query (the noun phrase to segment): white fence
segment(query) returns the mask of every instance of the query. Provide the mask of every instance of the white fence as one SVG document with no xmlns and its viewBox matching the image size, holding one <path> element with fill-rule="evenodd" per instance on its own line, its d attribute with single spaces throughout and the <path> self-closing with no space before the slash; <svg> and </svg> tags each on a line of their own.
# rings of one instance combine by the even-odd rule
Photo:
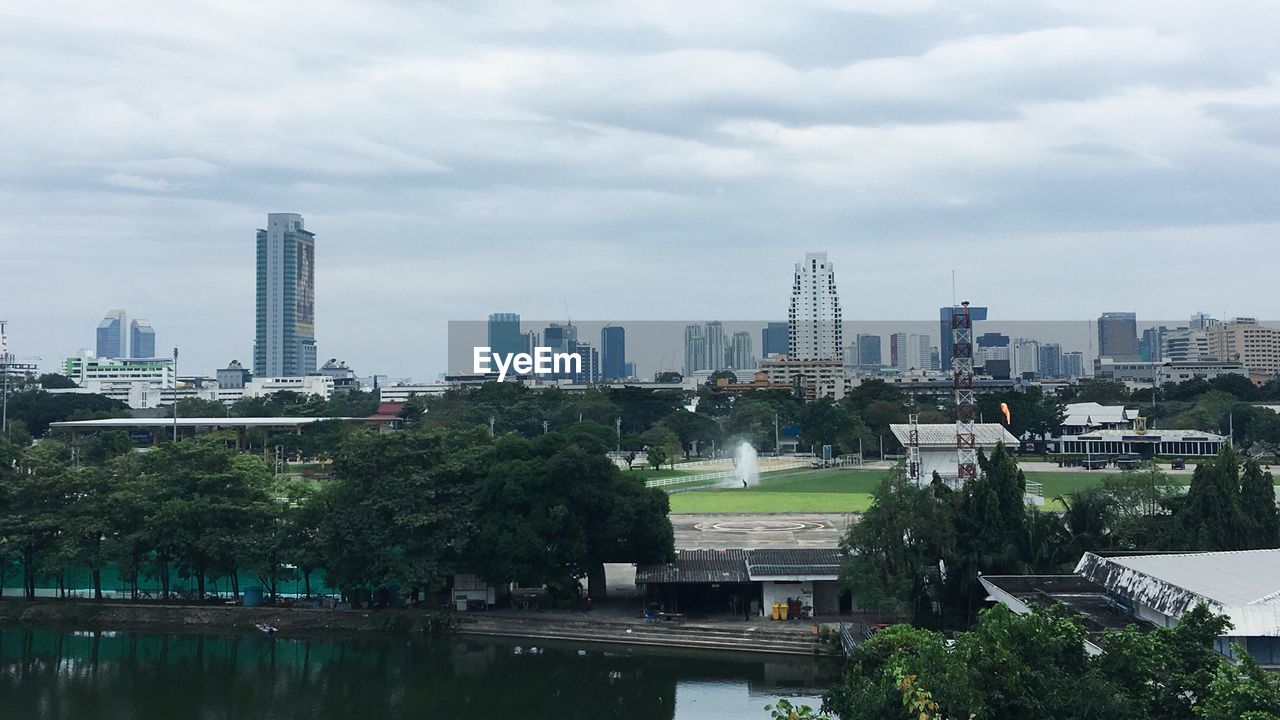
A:
<svg viewBox="0 0 1280 720">
<path fill-rule="evenodd" d="M 736 476 L 736 471 L 731 469 L 722 471 L 689 475 L 683 475 L 646 481 L 645 485 L 650 488 L 657 487 L 661 488 L 731 478 Z M 810 462 L 789 462 L 769 466 L 761 469 L 761 474 L 810 466 Z"/>
</svg>

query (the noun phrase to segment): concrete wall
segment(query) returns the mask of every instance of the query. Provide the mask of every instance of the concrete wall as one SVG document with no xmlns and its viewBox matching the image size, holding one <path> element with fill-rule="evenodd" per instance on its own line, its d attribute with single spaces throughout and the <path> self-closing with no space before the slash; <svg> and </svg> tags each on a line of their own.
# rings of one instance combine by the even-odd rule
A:
<svg viewBox="0 0 1280 720">
<path fill-rule="evenodd" d="M 795 582 L 784 582 L 766 581 L 761 583 L 762 587 L 762 614 L 767 617 L 771 614 L 772 603 L 784 603 L 789 598 L 799 598 L 802 605 L 814 605 L 814 585 L 813 581 Z"/>
</svg>

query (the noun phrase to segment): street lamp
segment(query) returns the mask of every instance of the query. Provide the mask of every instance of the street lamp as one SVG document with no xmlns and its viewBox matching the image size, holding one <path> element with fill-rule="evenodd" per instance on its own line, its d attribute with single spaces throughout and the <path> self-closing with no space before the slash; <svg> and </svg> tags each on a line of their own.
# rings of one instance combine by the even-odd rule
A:
<svg viewBox="0 0 1280 720">
<path fill-rule="evenodd" d="M 178 402 L 179 398 L 178 391 L 178 348 L 173 348 L 173 370 L 175 379 L 174 392 L 173 415 L 173 441 L 175 444 L 178 440 Z"/>
<path fill-rule="evenodd" d="M 2 410 L 0 410 L 0 428 L 8 438 L 7 412 L 8 385 L 10 364 L 9 356 L 5 339 L 5 335 L 7 324 L 7 320 L 0 320 L 0 353 L 0 360 L 3 364 L 3 398 L 0 402 L 2 406 Z"/>
<path fill-rule="evenodd" d="M 0 320 L 0 349 L 4 350 L 0 356 L 0 360 L 3 364 L 1 372 L 3 373 L 3 398 L 0 402 L 2 406 L 2 410 L 0 410 L 0 429 L 4 432 L 6 439 L 9 437 L 7 421 L 7 407 L 8 391 L 9 369 L 10 365 L 8 351 L 5 342 L 5 333 L 7 320 Z"/>
</svg>

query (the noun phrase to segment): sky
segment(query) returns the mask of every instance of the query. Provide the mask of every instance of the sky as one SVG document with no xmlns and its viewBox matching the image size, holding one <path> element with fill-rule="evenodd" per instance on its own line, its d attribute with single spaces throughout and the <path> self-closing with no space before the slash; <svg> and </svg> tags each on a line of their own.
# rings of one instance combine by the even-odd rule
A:
<svg viewBox="0 0 1280 720">
<path fill-rule="evenodd" d="M 448 321 L 481 319 L 493 312 L 606 321 L 785 319 L 793 265 L 814 250 L 830 254 L 847 320 L 931 319 L 957 293 L 1007 320 L 1078 320 L 1116 309 L 1181 320 L 1195 311 L 1274 318 L 1280 196 L 1280 4 L 1265 2 L 811 0 L 366 2 L 46 2 L 0 6 L 0 318 L 8 318 L 10 351 L 49 366 L 93 343 L 96 324 L 111 307 L 152 320 L 159 348 L 181 347 L 184 369 L 209 373 L 231 360 L 251 361 L 254 315 L 254 235 L 270 212 L 299 212 L 316 236 L 316 331 L 319 357 L 345 359 L 358 373 L 429 379 L 444 371 Z"/>
</svg>

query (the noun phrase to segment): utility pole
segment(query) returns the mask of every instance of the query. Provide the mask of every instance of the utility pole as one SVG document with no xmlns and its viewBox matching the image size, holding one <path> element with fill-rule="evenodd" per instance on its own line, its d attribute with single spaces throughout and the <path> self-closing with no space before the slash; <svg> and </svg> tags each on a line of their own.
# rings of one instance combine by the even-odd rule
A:
<svg viewBox="0 0 1280 720">
<path fill-rule="evenodd" d="M 780 454 L 779 432 L 778 419 L 778 415 L 775 411 L 774 418 L 774 441 L 775 439 L 774 451 L 775 455 Z"/>
<path fill-rule="evenodd" d="M 178 358 L 179 354 L 177 346 L 173 350 L 173 369 L 175 378 L 173 412 L 173 441 L 175 444 L 178 440 L 178 379 Z"/>
<path fill-rule="evenodd" d="M 3 398 L 0 402 L 2 406 L 2 410 L 0 410 L 0 428 L 4 433 L 6 440 L 9 436 L 7 418 L 7 406 L 8 392 L 9 370 L 10 365 L 8 349 L 5 340 L 5 333 L 7 324 L 7 320 L 0 320 L 0 349 L 3 349 L 3 353 L 0 357 L 0 360 L 3 364 Z"/>
</svg>

